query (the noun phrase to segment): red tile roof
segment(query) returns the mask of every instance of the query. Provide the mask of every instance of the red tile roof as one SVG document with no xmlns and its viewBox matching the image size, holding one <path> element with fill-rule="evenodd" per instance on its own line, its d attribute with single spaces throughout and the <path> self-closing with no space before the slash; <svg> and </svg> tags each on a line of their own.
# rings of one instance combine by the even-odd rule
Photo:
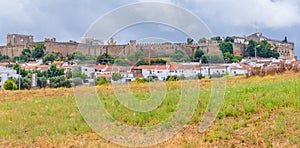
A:
<svg viewBox="0 0 300 148">
<path fill-rule="evenodd" d="M 102 77 L 111 78 L 113 76 L 109 74 L 101 74 L 97 73 L 96 76 L 98 77 Z"/>
<path fill-rule="evenodd" d="M 167 69 L 166 65 L 149 65 L 151 66 L 147 65 L 142 65 L 137 68 L 141 69 L 145 69 L 158 70 L 167 70 Z"/>
<path fill-rule="evenodd" d="M 106 65 L 97 65 L 96 64 L 95 69 L 104 69 L 108 66 Z"/>
</svg>

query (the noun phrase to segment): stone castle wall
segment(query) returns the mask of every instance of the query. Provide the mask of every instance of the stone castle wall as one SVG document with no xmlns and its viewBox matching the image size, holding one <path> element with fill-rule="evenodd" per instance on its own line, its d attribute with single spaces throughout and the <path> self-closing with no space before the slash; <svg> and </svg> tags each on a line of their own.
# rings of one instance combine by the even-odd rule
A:
<svg viewBox="0 0 300 148">
<path fill-rule="evenodd" d="M 213 54 L 220 54 L 219 50 L 218 45 L 213 44 L 209 45 L 205 44 L 201 45 L 195 44 L 191 45 L 185 44 L 135 44 L 135 43 L 124 45 L 103 45 L 95 46 L 84 44 L 64 42 L 43 42 L 46 48 L 46 52 L 60 52 L 64 57 L 77 51 L 81 52 L 84 54 L 97 55 L 101 55 L 107 53 L 113 56 L 125 57 L 130 55 L 137 50 L 143 50 L 147 54 L 149 49 L 151 56 L 169 55 L 175 52 L 175 50 L 182 50 L 189 56 L 193 56 L 197 50 L 202 50 L 206 53 Z M 20 55 L 25 46 L 0 46 L 0 53 L 4 55 L 8 55 L 10 57 L 14 57 Z M 31 45 L 28 49 L 34 49 Z"/>
<path fill-rule="evenodd" d="M 24 46 L 0 46 L 0 52 L 2 55 L 6 55 L 10 57 L 12 57 L 19 56 L 22 52 L 24 48 Z"/>
<path fill-rule="evenodd" d="M 213 55 L 222 55 L 219 49 L 218 44 L 195 44 L 191 45 L 187 44 L 138 44 L 132 43 L 134 44 L 120 45 L 105 45 L 93 46 L 85 44 L 74 43 L 64 42 L 43 42 L 46 47 L 46 51 L 51 52 L 60 52 L 64 57 L 77 51 L 81 52 L 84 54 L 96 55 L 101 55 L 107 53 L 113 56 L 125 57 L 130 55 L 137 50 L 142 50 L 146 53 L 149 53 L 149 49 L 151 51 L 150 54 L 152 56 L 169 55 L 175 52 L 175 50 L 182 50 L 189 56 L 193 56 L 197 50 L 202 50 L 206 53 Z M 0 53 L 4 55 L 8 55 L 10 57 L 14 57 L 20 55 L 25 46 L 0 46 Z M 234 43 L 233 46 L 235 56 L 246 56 L 246 48 L 244 44 Z M 33 48 L 32 46 L 28 47 L 32 50 Z M 283 53 L 288 51 L 282 50 Z M 287 54 L 293 55 L 293 53 L 289 53 Z M 282 45 L 283 50 L 285 46 Z"/>
</svg>

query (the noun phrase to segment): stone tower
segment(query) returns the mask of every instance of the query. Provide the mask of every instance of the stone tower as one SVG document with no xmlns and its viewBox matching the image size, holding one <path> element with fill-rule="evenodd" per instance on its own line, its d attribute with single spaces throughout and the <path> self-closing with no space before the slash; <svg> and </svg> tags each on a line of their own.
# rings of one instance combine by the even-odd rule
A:
<svg viewBox="0 0 300 148">
<path fill-rule="evenodd" d="M 136 50 L 136 45 L 137 47 L 136 40 L 130 40 L 130 44 L 129 45 L 130 47 L 129 52 L 129 56 L 132 52 L 133 54 Z"/>
<path fill-rule="evenodd" d="M 18 46 L 23 46 L 27 47 L 31 46 L 34 42 L 33 41 L 33 37 L 32 35 L 28 35 L 14 34 L 7 34 L 7 45 Z"/>
</svg>

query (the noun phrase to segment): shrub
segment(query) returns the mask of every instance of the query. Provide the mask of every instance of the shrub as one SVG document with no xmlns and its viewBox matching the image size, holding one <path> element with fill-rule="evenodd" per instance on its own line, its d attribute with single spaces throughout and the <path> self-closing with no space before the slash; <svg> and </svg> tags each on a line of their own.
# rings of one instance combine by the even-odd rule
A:
<svg viewBox="0 0 300 148">
<path fill-rule="evenodd" d="M 141 83 L 145 83 L 146 81 L 146 79 L 144 78 L 137 78 L 132 82 Z"/>
<path fill-rule="evenodd" d="M 38 77 L 37 79 L 37 83 L 38 87 L 42 88 L 46 88 L 47 84 L 47 80 L 46 77 Z"/>
<path fill-rule="evenodd" d="M 72 80 L 74 86 L 78 86 L 83 84 L 83 80 L 81 78 L 77 78 L 77 77 Z"/>
<path fill-rule="evenodd" d="M 110 83 L 105 79 L 107 78 L 104 77 L 100 77 L 98 82 L 97 85 L 102 85 Z"/>
<path fill-rule="evenodd" d="M 115 81 L 121 80 L 123 78 L 121 74 L 119 73 L 113 73 L 112 76 L 112 80 Z"/>
<path fill-rule="evenodd" d="M 50 88 L 54 88 L 65 87 L 70 88 L 71 86 L 71 81 L 67 79 L 63 76 L 59 76 L 57 77 L 53 77 L 49 79 L 50 81 Z"/>
<path fill-rule="evenodd" d="M 7 90 L 16 90 L 17 89 L 17 85 L 14 81 L 13 79 L 8 79 L 10 80 L 6 80 L 4 84 L 4 89 Z"/>
<path fill-rule="evenodd" d="M 166 80 L 167 81 L 177 81 L 178 80 L 178 76 L 174 75 L 176 76 L 168 76 Z"/>
</svg>

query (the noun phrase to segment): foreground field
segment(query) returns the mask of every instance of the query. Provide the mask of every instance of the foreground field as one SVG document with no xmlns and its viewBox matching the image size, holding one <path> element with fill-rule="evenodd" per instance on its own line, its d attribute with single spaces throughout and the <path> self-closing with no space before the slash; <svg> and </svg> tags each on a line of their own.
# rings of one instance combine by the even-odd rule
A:
<svg viewBox="0 0 300 148">
<path fill-rule="evenodd" d="M 170 140 L 154 147 L 173 147 L 177 146 L 186 147 L 212 146 L 227 147 L 299 147 L 300 133 L 300 74 L 287 73 L 283 75 L 271 76 L 261 78 L 257 77 L 250 78 L 238 77 L 228 79 L 225 97 L 225 101 L 217 118 L 210 128 L 203 133 L 197 133 L 198 122 L 202 120 L 211 93 L 210 88 L 212 83 L 208 80 L 201 80 L 200 84 L 201 90 L 198 107 L 189 124 L 186 128 Z M 44 90 L 18 91 L 14 92 L 0 90 L 0 147 L 20 147 L 24 146 L 61 147 L 69 147 L 73 146 L 78 147 L 100 147 L 109 146 L 120 147 L 103 139 L 91 130 L 80 115 L 74 98 L 72 89 L 46 89 Z M 157 110 L 147 113 L 135 113 L 127 109 L 119 104 L 112 93 L 112 89 L 110 85 L 96 87 L 102 100 L 106 105 L 107 110 L 118 120 L 129 125 L 140 126 L 147 126 L 156 124 L 167 118 L 176 108 L 180 92 L 180 88 L 178 82 L 174 82 L 167 85 L 170 91 L 163 103 Z M 149 95 L 146 85 L 134 84 L 131 87 L 133 94 L 141 99 L 147 98 Z M 146 92 L 140 95 L 140 91 Z"/>
</svg>

